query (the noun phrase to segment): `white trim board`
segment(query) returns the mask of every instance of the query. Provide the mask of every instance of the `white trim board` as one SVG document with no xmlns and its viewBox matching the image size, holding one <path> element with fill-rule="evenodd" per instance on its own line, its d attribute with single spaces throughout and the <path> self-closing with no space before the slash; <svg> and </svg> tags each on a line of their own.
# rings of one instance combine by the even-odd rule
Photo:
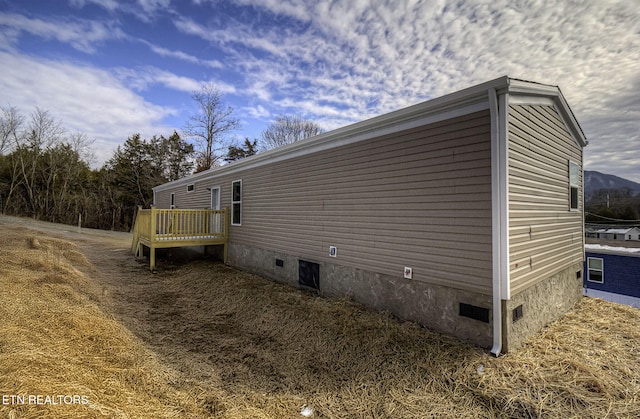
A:
<svg viewBox="0 0 640 419">
<path fill-rule="evenodd" d="M 597 290 L 587 288 L 583 288 L 583 295 L 588 297 L 599 298 L 607 301 L 631 306 L 636 308 L 640 308 L 640 298 L 636 297 L 613 293 Z"/>
<path fill-rule="evenodd" d="M 519 96 L 518 103 L 523 104 L 549 103 L 549 100 L 555 104 L 569 129 L 579 144 L 586 144 L 583 133 L 557 86 L 547 85 L 515 79 L 506 76 L 402 109 L 363 121 L 285 146 L 249 157 L 230 164 L 214 168 L 171 182 L 154 187 L 153 191 L 161 191 L 221 174 L 231 174 L 239 171 L 258 167 L 262 165 L 362 141 L 432 123 L 488 109 L 489 105 L 487 94 L 488 89 L 495 89 L 498 95 L 510 94 Z"/>
</svg>

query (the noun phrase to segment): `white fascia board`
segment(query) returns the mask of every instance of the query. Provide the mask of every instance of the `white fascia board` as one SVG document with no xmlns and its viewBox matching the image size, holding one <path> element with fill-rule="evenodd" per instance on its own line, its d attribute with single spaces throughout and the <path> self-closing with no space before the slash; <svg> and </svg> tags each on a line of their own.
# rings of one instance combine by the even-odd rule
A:
<svg viewBox="0 0 640 419">
<path fill-rule="evenodd" d="M 534 103 L 551 99 L 560 110 L 559 112 L 579 144 L 587 144 L 581 130 L 557 87 L 514 79 L 504 76 L 496 79 L 437 98 L 328 132 L 314 137 L 258 154 L 230 164 L 210 169 L 172 182 L 157 186 L 152 190 L 160 191 L 214 176 L 220 173 L 228 174 L 247 169 L 258 167 L 269 162 L 279 161 L 319 151 L 354 143 L 408 129 L 425 124 L 436 122 L 488 108 L 487 90 L 494 89 L 500 95 L 506 93 L 520 101 Z"/>
<path fill-rule="evenodd" d="M 436 114 L 430 115 L 417 119 L 406 120 L 398 123 L 395 123 L 369 131 L 355 132 L 332 138 L 330 142 L 325 141 L 312 144 L 307 147 L 295 150 L 291 150 L 287 153 L 273 156 L 268 160 L 251 166 L 256 167 L 262 164 L 276 162 L 313 153 L 318 152 L 367 140 L 404 131 L 426 125 L 481 111 L 488 109 L 488 103 L 484 101 L 461 108 L 458 108 Z M 225 173 L 234 172 L 231 169 Z M 242 167 L 237 170 L 243 170 L 246 168 Z"/>
<path fill-rule="evenodd" d="M 557 86 L 550 85 L 534 82 L 510 78 L 508 85 L 508 92 L 513 95 L 523 95 L 546 96 L 555 96 L 559 94 L 559 90 Z"/>
<path fill-rule="evenodd" d="M 520 105 L 543 106 L 555 106 L 554 101 L 550 97 L 542 96 L 523 96 L 514 94 L 510 94 L 509 105 Z"/>
<path fill-rule="evenodd" d="M 230 164 L 214 168 L 171 182 L 154 187 L 153 191 L 162 191 L 221 174 L 228 174 L 261 166 L 265 164 L 280 161 L 366 140 L 441 121 L 488 109 L 487 88 L 505 88 L 508 84 L 508 77 L 503 77 L 488 82 L 396 111 L 360 122 L 291 144 L 258 154 Z"/>
<path fill-rule="evenodd" d="M 558 86 L 546 85 L 538 83 L 514 79 L 510 79 L 508 90 L 510 97 L 509 103 L 517 105 L 544 105 L 549 106 L 553 105 L 577 144 L 583 147 L 589 145 L 583 131 Z"/>
</svg>

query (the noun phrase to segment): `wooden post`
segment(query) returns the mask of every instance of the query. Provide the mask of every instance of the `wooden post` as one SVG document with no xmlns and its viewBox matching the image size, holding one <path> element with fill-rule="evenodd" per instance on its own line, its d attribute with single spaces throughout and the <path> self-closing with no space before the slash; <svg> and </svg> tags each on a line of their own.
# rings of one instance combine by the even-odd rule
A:
<svg viewBox="0 0 640 419">
<path fill-rule="evenodd" d="M 224 226 L 221 227 L 224 229 L 224 233 L 223 256 L 223 262 L 228 265 L 228 252 L 229 230 L 229 219 L 228 214 L 229 216 L 229 212 L 228 208 L 224 208 L 223 218 Z"/>
<path fill-rule="evenodd" d="M 150 211 L 150 217 L 151 215 L 150 224 L 150 242 L 153 243 L 155 242 L 156 230 L 157 223 L 156 216 L 156 210 L 155 206 L 151 206 Z"/>
<path fill-rule="evenodd" d="M 150 268 L 151 272 L 154 272 L 155 270 L 155 247 L 152 245 L 150 248 Z"/>
<path fill-rule="evenodd" d="M 153 272 L 155 269 L 155 251 L 156 229 L 156 210 L 155 206 L 151 206 L 150 211 L 150 217 L 151 215 L 150 224 L 150 235 L 149 239 L 150 243 L 150 270 Z"/>
</svg>

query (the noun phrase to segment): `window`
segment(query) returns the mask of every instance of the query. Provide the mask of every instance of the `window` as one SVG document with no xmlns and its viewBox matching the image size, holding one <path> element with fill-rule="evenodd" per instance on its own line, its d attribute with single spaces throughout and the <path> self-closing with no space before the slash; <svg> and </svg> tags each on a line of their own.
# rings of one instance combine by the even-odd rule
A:
<svg viewBox="0 0 640 419">
<path fill-rule="evenodd" d="M 602 258 L 596 258 L 588 257 L 588 275 L 587 279 L 592 282 L 603 283 L 604 281 L 604 274 L 603 267 L 604 263 Z"/>
<path fill-rule="evenodd" d="M 187 186 L 187 192 L 193 192 L 195 190 L 195 186 L 194 184 L 190 184 L 188 185 Z"/>
<path fill-rule="evenodd" d="M 578 210 L 579 206 L 579 198 L 580 176 L 580 169 L 579 165 L 575 162 L 569 161 L 570 199 L 570 210 Z"/>
<path fill-rule="evenodd" d="M 175 207 L 175 193 L 171 193 L 170 196 L 170 209 L 174 209 Z"/>
<path fill-rule="evenodd" d="M 242 180 L 232 181 L 232 225 L 241 225 L 242 211 Z"/>
</svg>

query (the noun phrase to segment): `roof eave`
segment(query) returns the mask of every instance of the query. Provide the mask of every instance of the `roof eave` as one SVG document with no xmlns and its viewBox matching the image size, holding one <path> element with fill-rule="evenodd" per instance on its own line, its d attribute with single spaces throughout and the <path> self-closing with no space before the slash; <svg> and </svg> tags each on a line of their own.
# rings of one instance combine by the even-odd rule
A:
<svg viewBox="0 0 640 419">
<path fill-rule="evenodd" d="M 584 135 L 574 116 L 557 86 L 546 85 L 502 76 L 495 79 L 408 107 L 346 126 L 300 141 L 255 155 L 227 165 L 217 167 L 157 186 L 152 189 L 156 192 L 183 184 L 189 184 L 230 168 L 237 169 L 280 157 L 284 155 L 304 152 L 305 149 L 339 141 L 347 137 L 368 132 L 372 132 L 430 115 L 436 115 L 478 103 L 488 102 L 488 89 L 495 89 L 497 93 L 511 93 L 522 95 L 550 97 L 556 104 L 573 136 L 583 147 L 587 144 Z"/>
<path fill-rule="evenodd" d="M 543 84 L 516 79 L 509 79 L 508 93 L 513 94 L 524 96 L 540 97 L 541 96 L 550 98 L 554 103 L 558 109 L 564 121 L 577 143 L 582 147 L 586 147 L 588 144 L 586 137 L 573 112 L 567 102 L 558 86 Z"/>
</svg>

